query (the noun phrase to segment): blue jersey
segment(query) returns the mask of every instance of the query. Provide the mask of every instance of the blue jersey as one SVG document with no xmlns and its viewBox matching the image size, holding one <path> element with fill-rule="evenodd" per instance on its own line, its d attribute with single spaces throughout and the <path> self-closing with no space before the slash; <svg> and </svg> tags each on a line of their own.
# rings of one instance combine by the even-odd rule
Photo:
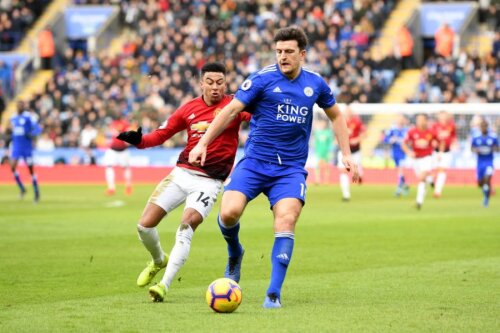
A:
<svg viewBox="0 0 500 333">
<path fill-rule="evenodd" d="M 495 149 L 499 146 L 498 139 L 495 135 L 491 134 L 483 135 L 474 137 L 472 141 L 472 147 L 477 149 L 477 164 L 478 168 L 485 166 L 493 166 L 494 153 Z"/>
<path fill-rule="evenodd" d="M 320 75 L 302 67 L 299 75 L 293 80 L 288 79 L 280 70 L 277 64 L 269 66 L 254 74 L 244 81 L 234 97 L 246 105 L 245 110 L 252 113 L 249 136 L 245 145 L 245 156 L 282 165 L 304 167 L 308 156 L 308 144 L 310 136 L 313 117 L 313 107 L 315 103 L 322 108 L 332 107 L 336 101 L 330 88 Z"/>
<path fill-rule="evenodd" d="M 394 126 L 389 129 L 385 131 L 384 143 L 391 144 L 393 158 L 404 158 L 405 154 L 401 147 L 401 143 L 403 142 L 405 137 L 408 130 L 409 129 L 405 127 L 401 128 Z"/>
<path fill-rule="evenodd" d="M 31 154 L 33 149 L 32 144 L 32 138 L 40 133 L 41 129 L 36 120 L 28 111 L 25 111 L 20 114 L 11 117 L 10 121 L 12 129 L 12 152 L 14 157 L 17 157 L 17 154 L 21 153 L 26 154 Z"/>
</svg>

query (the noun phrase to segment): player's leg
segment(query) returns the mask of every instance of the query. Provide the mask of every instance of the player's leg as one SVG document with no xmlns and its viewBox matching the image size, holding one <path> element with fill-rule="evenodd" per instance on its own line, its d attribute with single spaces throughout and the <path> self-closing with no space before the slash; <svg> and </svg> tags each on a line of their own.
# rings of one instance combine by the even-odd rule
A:
<svg viewBox="0 0 500 333">
<path fill-rule="evenodd" d="M 415 173 L 417 177 L 418 181 L 417 189 L 416 204 L 416 209 L 421 209 L 423 204 L 426 192 L 426 179 L 428 179 L 432 169 L 432 159 L 429 155 L 425 157 L 415 159 Z"/>
<path fill-rule="evenodd" d="M 263 188 L 267 185 L 269 177 L 264 173 L 269 164 L 255 159 L 244 158 L 238 162 L 226 184 L 218 217 L 218 224 L 222 234 L 227 243 L 228 255 L 228 260 L 225 271 L 224 276 L 238 282 L 240 278 L 241 264 L 244 253 L 244 249 L 239 241 L 240 219 L 248 202 L 262 192 Z"/>
<path fill-rule="evenodd" d="M 161 181 L 157 186 L 150 198 L 145 208 L 137 226 L 139 238 L 152 257 L 152 261 L 148 263 L 147 267 L 142 271 L 137 280 L 137 285 L 144 286 L 150 283 L 152 279 L 162 268 L 166 267 L 168 260 L 168 256 L 162 249 L 158 232 L 156 227 L 165 216 L 171 211 L 177 207 L 185 200 L 186 196 L 182 189 L 173 181 L 175 168 L 172 173 Z"/>
<path fill-rule="evenodd" d="M 106 194 L 108 195 L 112 195 L 114 194 L 116 190 L 115 185 L 115 172 L 114 167 L 117 163 L 117 152 L 109 148 L 108 148 L 105 153 L 103 160 L 105 167 L 105 178 L 107 186 Z"/>
<path fill-rule="evenodd" d="M 186 206 L 183 214 L 181 223 L 176 233 L 175 243 L 171 251 L 164 275 L 160 283 L 152 287 L 149 291 L 152 298 L 156 301 L 163 301 L 166 292 L 169 288 L 174 278 L 186 261 L 189 255 L 192 239 L 194 232 L 210 212 L 222 187 L 221 181 L 190 174 L 189 172 L 179 168 L 179 173 L 183 173 L 183 177 L 177 177 L 175 181 L 181 181 L 183 184 L 183 189 L 189 193 L 186 199 Z"/>
<path fill-rule="evenodd" d="M 21 200 L 26 192 L 26 191 L 19 174 L 17 170 L 18 161 L 18 157 L 13 154 L 12 153 L 10 164 L 11 170 L 15 179 L 16 183 L 20 190 L 20 196 Z"/>
<path fill-rule="evenodd" d="M 25 159 L 27 165 L 32 179 L 32 183 L 34 192 L 34 201 L 37 202 L 40 200 L 40 193 L 38 184 L 37 175 L 35 174 L 33 161 L 32 156 L 26 156 Z"/>
<path fill-rule="evenodd" d="M 342 162 L 342 154 L 339 150 L 338 155 L 337 167 L 339 168 L 339 184 L 341 189 L 342 195 L 342 200 L 345 201 L 349 201 L 351 196 L 350 191 L 350 184 L 349 175 Z"/>
<path fill-rule="evenodd" d="M 228 260 L 225 271 L 224 276 L 233 280 L 239 283 L 240 278 L 241 264 L 244 253 L 244 249 L 239 240 L 239 235 L 240 225 L 239 220 L 248 202 L 245 194 L 235 190 L 226 190 L 223 195 L 221 203 L 220 212 L 217 218 L 220 230 L 227 244 Z"/>
<path fill-rule="evenodd" d="M 306 192 L 306 174 L 298 172 L 278 179 L 266 194 L 269 198 L 272 207 L 274 218 L 274 228 L 275 238 L 271 256 L 271 261 L 272 267 L 270 281 L 263 307 L 267 308 L 277 308 L 281 307 L 281 290 L 293 252 L 294 242 L 295 227 L 301 212 L 305 200 Z"/>
<path fill-rule="evenodd" d="M 482 179 L 482 183 L 483 201 L 483 206 L 486 207 L 489 205 L 489 199 L 491 195 L 491 180 L 493 172 L 493 167 L 491 166 L 487 166 L 484 171 L 484 175 Z"/>
<path fill-rule="evenodd" d="M 438 198 L 441 196 L 446 180 L 447 175 L 446 174 L 446 169 L 449 167 L 450 161 L 451 156 L 449 152 L 445 153 L 444 152 L 442 153 L 438 153 L 438 155 L 435 185 L 434 190 L 434 197 Z"/>
<path fill-rule="evenodd" d="M 123 173 L 125 184 L 125 194 L 127 195 L 131 195 L 132 193 L 132 171 L 130 167 L 130 154 L 128 150 L 123 150 L 125 151 L 120 152 L 120 164 L 123 168 Z"/>
<path fill-rule="evenodd" d="M 170 252 L 169 258 L 166 267 L 165 272 L 160 282 L 149 288 L 149 293 L 152 300 L 156 302 L 162 302 L 165 298 L 167 292 L 175 276 L 185 263 L 189 255 L 192 237 L 197 226 L 203 221 L 203 216 L 195 210 L 191 208 L 187 208 L 184 212 L 181 224 L 177 230 L 174 245 Z"/>
</svg>

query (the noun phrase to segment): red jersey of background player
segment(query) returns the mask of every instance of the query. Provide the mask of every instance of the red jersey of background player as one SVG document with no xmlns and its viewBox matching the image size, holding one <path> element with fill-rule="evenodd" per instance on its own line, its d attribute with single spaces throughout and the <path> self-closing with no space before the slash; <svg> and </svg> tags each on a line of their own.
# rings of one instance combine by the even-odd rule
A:
<svg viewBox="0 0 500 333">
<path fill-rule="evenodd" d="M 183 105 L 172 114 L 163 124 L 160 128 L 149 134 L 142 136 L 142 141 L 136 148 L 146 148 L 156 146 L 161 144 L 177 133 L 185 129 L 187 130 L 188 137 L 186 146 L 179 156 L 177 166 L 202 172 L 215 179 L 225 180 L 228 176 L 231 170 L 233 165 L 238 144 L 239 135 L 238 135 L 241 122 L 250 120 L 251 114 L 244 112 L 240 113 L 218 137 L 208 146 L 206 158 L 204 166 L 192 166 L 188 161 L 190 152 L 204 134 L 218 112 L 234 98 L 229 95 L 224 95 L 221 101 L 211 106 L 207 106 L 202 97 L 195 98 Z"/>
<path fill-rule="evenodd" d="M 411 146 L 415 154 L 415 158 L 421 158 L 432 155 L 432 154 L 436 139 L 436 137 L 432 129 L 428 128 L 424 130 L 416 127 L 412 127 L 407 133 L 404 141 L 407 145 Z"/>
<path fill-rule="evenodd" d="M 364 124 L 362 122 L 360 117 L 356 116 L 351 116 L 346 121 L 349 133 L 349 141 L 351 153 L 354 153 L 360 150 L 360 143 L 359 139 L 361 135 L 365 130 Z"/>
<path fill-rule="evenodd" d="M 456 129 L 455 125 L 453 121 L 448 121 L 445 125 L 437 121 L 433 126 L 433 130 L 436 136 L 438 143 L 436 149 L 439 150 L 442 145 L 444 152 L 448 152 L 452 143 L 456 138 Z"/>
<path fill-rule="evenodd" d="M 117 120 L 113 120 L 110 125 L 109 128 L 112 138 L 110 144 L 110 148 L 116 151 L 121 151 L 125 150 L 128 146 L 129 145 L 125 142 L 116 138 L 119 133 L 129 130 L 130 125 L 129 124 L 127 120 L 123 119 L 119 119 Z"/>
</svg>

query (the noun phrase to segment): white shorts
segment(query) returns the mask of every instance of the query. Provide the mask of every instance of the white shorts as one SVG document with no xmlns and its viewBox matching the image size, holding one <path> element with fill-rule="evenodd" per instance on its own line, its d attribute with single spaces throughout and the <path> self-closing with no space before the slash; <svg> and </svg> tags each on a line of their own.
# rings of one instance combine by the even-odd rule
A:
<svg viewBox="0 0 500 333">
<path fill-rule="evenodd" d="M 351 154 L 351 155 L 353 162 L 357 164 L 359 171 L 361 168 L 361 162 L 362 160 L 361 155 L 361 151 L 359 150 L 356 152 Z M 345 169 L 345 167 L 342 161 L 342 157 L 343 157 L 342 153 L 339 149 L 338 153 L 337 157 L 338 157 L 337 163 L 337 167 Z"/>
<path fill-rule="evenodd" d="M 420 158 L 415 158 L 413 162 L 414 171 L 418 178 L 421 174 L 428 172 L 430 172 L 433 168 L 433 160 L 432 155 L 431 155 Z"/>
<path fill-rule="evenodd" d="M 185 168 L 175 167 L 170 174 L 159 183 L 149 199 L 149 203 L 152 203 L 162 208 L 168 213 L 176 208 L 185 201 L 185 208 L 192 208 L 199 212 L 203 218 L 207 217 L 211 210 L 223 185 L 222 181 L 198 175 L 196 172 Z"/>
<path fill-rule="evenodd" d="M 450 151 L 446 152 L 434 152 L 432 156 L 433 156 L 434 162 L 434 167 L 437 168 L 447 169 L 450 168 L 452 159 L 452 155 Z"/>
<path fill-rule="evenodd" d="M 104 154 L 103 161 L 104 166 L 113 166 L 128 167 L 130 163 L 130 154 L 128 150 L 127 149 L 122 151 L 116 151 L 112 149 L 107 149 Z"/>
</svg>

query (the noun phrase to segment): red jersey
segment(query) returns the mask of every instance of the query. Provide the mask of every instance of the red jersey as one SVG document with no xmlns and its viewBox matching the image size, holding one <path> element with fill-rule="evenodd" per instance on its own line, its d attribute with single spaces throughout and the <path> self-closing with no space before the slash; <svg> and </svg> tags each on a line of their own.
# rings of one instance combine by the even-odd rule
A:
<svg viewBox="0 0 500 333">
<path fill-rule="evenodd" d="M 444 145 L 444 150 L 445 152 L 449 151 L 452 143 L 456 138 L 456 128 L 454 122 L 450 121 L 449 123 L 443 124 L 436 122 L 433 126 L 433 130 L 437 138 L 438 143 L 437 150 L 442 145 Z"/>
<path fill-rule="evenodd" d="M 110 144 L 110 148 L 117 151 L 121 151 L 125 150 L 128 146 L 129 145 L 125 142 L 116 138 L 119 133 L 130 130 L 129 129 L 129 125 L 130 126 L 127 120 L 123 119 L 119 119 L 111 122 L 110 127 L 109 125 L 109 130 L 112 137 Z"/>
<path fill-rule="evenodd" d="M 142 142 L 136 147 L 141 149 L 156 146 L 161 144 L 177 133 L 183 130 L 187 130 L 188 137 L 186 146 L 179 156 L 177 166 L 202 172 L 215 179 L 225 180 L 228 176 L 232 168 L 238 144 L 238 135 L 241 122 L 250 120 L 251 116 L 248 112 L 241 112 L 215 140 L 208 146 L 205 165 L 200 167 L 189 164 L 189 153 L 196 145 L 204 134 L 216 115 L 231 101 L 233 97 L 229 95 L 224 95 L 220 102 L 211 106 L 207 106 L 202 97 L 196 98 L 184 104 L 171 115 L 158 129 L 151 133 L 142 136 Z"/>
<path fill-rule="evenodd" d="M 364 131 L 365 131 L 365 127 L 361 120 L 361 118 L 356 116 L 352 116 L 354 117 L 350 117 L 347 121 L 347 126 L 349 134 L 349 143 L 350 145 L 351 153 L 354 153 L 360 150 L 360 145 L 359 138 Z"/>
<path fill-rule="evenodd" d="M 433 149 L 433 143 L 436 139 L 434 132 L 429 128 L 423 130 L 413 127 L 407 132 L 404 142 L 412 148 L 415 153 L 415 157 L 420 158 L 432 155 Z"/>
</svg>

